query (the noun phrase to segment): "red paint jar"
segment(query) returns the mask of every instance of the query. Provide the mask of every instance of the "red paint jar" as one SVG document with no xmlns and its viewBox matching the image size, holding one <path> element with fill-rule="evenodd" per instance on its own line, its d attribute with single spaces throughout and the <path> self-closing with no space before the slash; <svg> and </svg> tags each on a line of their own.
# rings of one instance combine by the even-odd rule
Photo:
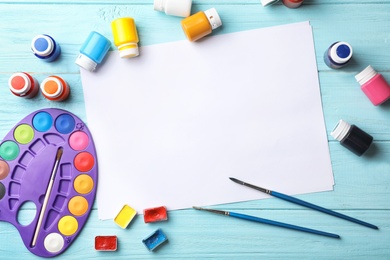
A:
<svg viewBox="0 0 390 260">
<path fill-rule="evenodd" d="M 303 2 L 303 0 L 282 0 L 284 5 L 290 8 L 298 8 Z"/>
<path fill-rule="evenodd" d="M 19 72 L 12 75 L 9 80 L 9 87 L 11 92 L 16 96 L 26 98 L 33 98 L 38 93 L 39 89 L 39 85 L 38 81 L 29 74 L 24 72 Z"/>
</svg>

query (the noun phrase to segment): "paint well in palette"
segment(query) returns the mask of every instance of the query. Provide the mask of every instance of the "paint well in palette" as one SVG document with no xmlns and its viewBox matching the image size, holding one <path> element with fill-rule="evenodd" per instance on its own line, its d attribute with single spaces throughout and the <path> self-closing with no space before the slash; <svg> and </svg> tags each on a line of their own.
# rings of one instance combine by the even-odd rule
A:
<svg viewBox="0 0 390 260">
<path fill-rule="evenodd" d="M 26 247 L 33 253 L 39 256 L 46 257 L 56 256 L 66 250 L 76 238 L 83 227 L 91 210 L 96 193 L 97 183 L 97 165 L 95 148 L 91 134 L 84 123 L 77 117 L 68 111 L 57 109 L 43 109 L 34 112 L 22 119 L 4 138 L 0 146 L 0 220 L 13 224 L 18 230 Z M 35 204 L 37 212 L 31 223 L 19 223 L 18 213 L 26 202 Z M 60 149 L 62 156 L 57 157 Z M 58 163 L 57 167 L 52 167 Z"/>
</svg>

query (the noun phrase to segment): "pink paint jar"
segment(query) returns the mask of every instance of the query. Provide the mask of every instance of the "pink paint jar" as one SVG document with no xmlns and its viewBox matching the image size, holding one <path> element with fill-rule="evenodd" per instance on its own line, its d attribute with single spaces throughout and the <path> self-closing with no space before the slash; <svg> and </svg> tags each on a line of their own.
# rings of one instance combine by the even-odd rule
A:
<svg viewBox="0 0 390 260">
<path fill-rule="evenodd" d="M 283 0 L 283 4 L 288 7 L 291 8 L 298 8 L 303 2 L 303 0 Z"/>
<path fill-rule="evenodd" d="M 360 85 L 362 90 L 370 100 L 375 106 L 379 105 L 383 103 L 390 98 L 390 85 L 386 81 L 381 74 L 377 73 L 369 64 L 365 69 L 355 76 L 355 78 Z"/>
<path fill-rule="evenodd" d="M 38 81 L 29 74 L 24 72 L 20 72 L 13 74 L 9 79 L 9 87 L 11 92 L 16 96 L 26 98 L 32 98 L 37 94 L 39 89 L 39 85 Z"/>
</svg>

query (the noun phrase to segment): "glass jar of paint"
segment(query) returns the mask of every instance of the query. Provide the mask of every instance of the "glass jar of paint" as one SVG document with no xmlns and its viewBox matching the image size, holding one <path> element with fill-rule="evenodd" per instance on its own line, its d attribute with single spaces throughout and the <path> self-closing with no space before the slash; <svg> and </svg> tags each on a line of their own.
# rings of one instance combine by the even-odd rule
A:
<svg viewBox="0 0 390 260">
<path fill-rule="evenodd" d="M 70 89 L 68 85 L 61 77 L 57 76 L 50 76 L 43 80 L 40 87 L 42 92 L 43 96 L 49 100 L 54 101 L 62 101 L 68 98 L 68 97 L 70 93 Z"/>
<path fill-rule="evenodd" d="M 331 133 L 332 137 L 340 142 L 340 144 L 359 156 L 363 155 L 369 148 L 373 141 L 373 137 L 356 126 L 348 123 L 342 120 L 340 120 Z"/>
<path fill-rule="evenodd" d="M 327 66 L 333 69 L 338 69 L 344 67 L 349 62 L 352 57 L 353 51 L 351 45 L 345 42 L 343 42 L 339 41 L 334 43 L 328 48 L 324 54 L 324 61 Z"/>
<path fill-rule="evenodd" d="M 292 8 L 298 8 L 303 2 L 303 0 L 283 0 L 283 4 L 287 7 Z"/>
<path fill-rule="evenodd" d="M 14 73 L 9 79 L 9 87 L 11 92 L 16 96 L 26 98 L 33 98 L 38 93 L 39 89 L 39 85 L 38 81 L 29 74 L 24 72 L 17 72 L 19 73 Z"/>
<path fill-rule="evenodd" d="M 362 90 L 370 100 L 375 106 L 379 105 L 383 103 L 390 98 L 390 85 L 386 81 L 381 74 L 377 73 L 369 64 L 365 69 L 355 76 L 355 78 L 360 85 Z"/>
<path fill-rule="evenodd" d="M 87 38 L 81 47 L 79 56 L 77 58 L 75 63 L 81 67 L 91 72 L 95 70 L 97 65 L 101 63 L 110 48 L 111 42 L 106 38 L 97 32 L 92 31 Z"/>
<path fill-rule="evenodd" d="M 202 38 L 207 35 L 211 34 L 213 30 L 221 26 L 222 22 L 215 8 L 212 8 L 205 11 L 201 11 L 186 18 L 181 21 L 182 28 L 186 36 L 189 41 L 196 41 Z"/>
<path fill-rule="evenodd" d="M 32 51 L 36 57 L 37 57 L 42 60 L 47 62 L 51 62 L 55 60 L 60 56 L 61 50 L 60 45 L 50 36 L 45 34 L 41 34 L 36 36 L 32 39 L 31 46 Z"/>
<path fill-rule="evenodd" d="M 154 0 L 154 10 L 156 11 L 165 12 L 165 14 L 175 16 L 183 17 L 187 17 L 190 15 L 191 11 L 192 4 L 192 0 Z"/>
<path fill-rule="evenodd" d="M 260 0 L 261 3 L 263 7 L 274 4 L 275 3 L 279 1 L 280 0 Z"/>
<path fill-rule="evenodd" d="M 134 19 L 129 17 L 125 17 L 123 18 L 119 18 L 111 22 L 111 26 L 113 34 L 114 43 L 117 47 L 119 51 L 120 58 L 129 58 L 138 56 L 139 54 L 138 44 L 139 40 L 135 23 Z"/>
</svg>

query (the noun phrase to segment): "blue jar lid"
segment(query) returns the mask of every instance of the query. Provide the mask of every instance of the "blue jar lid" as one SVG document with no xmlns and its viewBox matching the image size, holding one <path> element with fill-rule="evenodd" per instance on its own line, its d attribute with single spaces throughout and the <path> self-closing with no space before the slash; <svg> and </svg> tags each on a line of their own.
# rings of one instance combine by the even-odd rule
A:
<svg viewBox="0 0 390 260">
<path fill-rule="evenodd" d="M 330 57 L 335 63 L 340 64 L 344 64 L 348 62 L 351 58 L 353 53 L 351 45 L 345 42 L 338 42 L 331 46 L 330 53 L 329 52 Z"/>
<path fill-rule="evenodd" d="M 33 53 L 39 57 L 45 57 L 49 56 L 53 52 L 55 44 L 53 39 L 50 36 L 46 35 L 38 35 L 32 39 L 31 48 L 33 52 Z"/>
</svg>

